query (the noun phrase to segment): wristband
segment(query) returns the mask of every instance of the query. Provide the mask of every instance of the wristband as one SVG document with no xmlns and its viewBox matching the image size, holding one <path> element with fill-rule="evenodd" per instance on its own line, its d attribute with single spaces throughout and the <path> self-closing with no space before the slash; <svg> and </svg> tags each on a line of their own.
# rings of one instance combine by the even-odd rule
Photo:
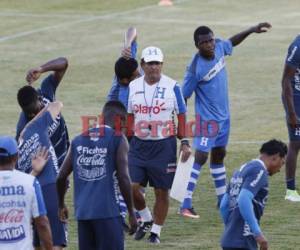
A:
<svg viewBox="0 0 300 250">
<path fill-rule="evenodd" d="M 182 138 L 181 141 L 181 145 L 185 145 L 189 146 L 189 139 L 187 138 Z"/>
</svg>

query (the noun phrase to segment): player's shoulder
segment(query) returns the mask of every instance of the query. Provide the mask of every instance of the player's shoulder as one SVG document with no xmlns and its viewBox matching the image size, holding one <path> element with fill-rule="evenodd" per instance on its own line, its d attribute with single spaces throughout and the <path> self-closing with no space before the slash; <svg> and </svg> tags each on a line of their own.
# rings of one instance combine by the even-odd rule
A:
<svg viewBox="0 0 300 250">
<path fill-rule="evenodd" d="M 13 173 L 15 177 L 16 178 L 18 179 L 18 183 L 21 184 L 25 184 L 32 185 L 34 183 L 35 177 L 31 175 L 20 171 L 15 169 Z"/>
<path fill-rule="evenodd" d="M 295 45 L 300 46 L 300 34 L 296 36 L 292 43 L 292 45 Z"/>
<path fill-rule="evenodd" d="M 174 88 L 174 87 L 177 83 L 177 81 L 171 78 L 170 77 L 163 74 L 162 73 L 160 82 L 162 85 L 166 85 L 168 87 Z"/>
<path fill-rule="evenodd" d="M 142 77 L 139 77 L 130 82 L 129 87 L 131 89 L 137 88 L 141 86 L 143 86 L 144 76 L 140 76 Z"/>
<path fill-rule="evenodd" d="M 247 168 L 245 168 L 247 174 L 260 174 L 264 175 L 268 173 L 267 172 L 266 168 L 264 164 L 261 160 L 257 159 L 254 159 L 249 162 L 248 161 Z"/>
</svg>

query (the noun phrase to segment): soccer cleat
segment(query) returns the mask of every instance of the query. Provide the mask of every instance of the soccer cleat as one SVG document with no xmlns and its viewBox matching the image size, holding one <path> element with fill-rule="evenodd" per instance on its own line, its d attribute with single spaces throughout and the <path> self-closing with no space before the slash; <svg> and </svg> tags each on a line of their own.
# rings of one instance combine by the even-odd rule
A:
<svg viewBox="0 0 300 250">
<path fill-rule="evenodd" d="M 300 202 L 300 196 L 296 190 L 293 190 L 287 189 L 286 193 L 285 200 L 288 200 L 294 202 Z"/>
<path fill-rule="evenodd" d="M 193 207 L 191 208 L 181 208 L 179 212 L 179 214 L 185 217 L 196 219 L 198 219 L 200 216 L 195 212 Z"/>
<path fill-rule="evenodd" d="M 136 231 L 134 239 L 137 240 L 141 240 L 145 236 L 147 232 L 149 232 L 152 226 L 153 222 L 154 221 L 151 221 L 147 222 L 142 222 L 138 227 L 137 231 Z"/>
<path fill-rule="evenodd" d="M 151 233 L 148 239 L 148 242 L 154 244 L 160 244 L 160 239 L 158 235 L 152 232 Z"/>
</svg>

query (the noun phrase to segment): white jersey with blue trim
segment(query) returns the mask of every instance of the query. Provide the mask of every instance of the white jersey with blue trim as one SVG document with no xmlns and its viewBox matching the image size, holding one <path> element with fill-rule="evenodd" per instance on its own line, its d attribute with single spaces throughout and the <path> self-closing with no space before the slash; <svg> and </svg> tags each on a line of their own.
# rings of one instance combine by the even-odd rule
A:
<svg viewBox="0 0 300 250">
<path fill-rule="evenodd" d="M 131 82 L 129 86 L 128 113 L 134 114 L 135 128 L 135 136 L 136 136 L 143 140 L 157 140 L 166 138 L 170 136 L 174 135 L 174 114 L 181 114 L 186 112 L 186 107 L 180 87 L 176 81 L 162 74 L 160 79 L 157 83 L 150 85 L 145 81 L 143 76 Z"/>
<path fill-rule="evenodd" d="M 10 171 L 0 171 L 0 241 L 1 249 L 12 250 L 19 250 L 24 249 L 28 250 L 33 249 L 31 219 L 44 215 L 46 215 L 46 211 L 39 183 L 35 177 L 21 172 L 17 170 L 12 170 Z"/>
</svg>

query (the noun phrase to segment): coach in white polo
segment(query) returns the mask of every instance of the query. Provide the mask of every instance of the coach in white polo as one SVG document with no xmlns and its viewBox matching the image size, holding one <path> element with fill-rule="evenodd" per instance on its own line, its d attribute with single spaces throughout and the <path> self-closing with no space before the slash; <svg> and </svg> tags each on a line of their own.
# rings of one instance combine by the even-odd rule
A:
<svg viewBox="0 0 300 250">
<path fill-rule="evenodd" d="M 134 201 L 135 207 L 141 216 L 142 220 L 134 239 L 139 240 L 143 238 L 147 232 L 151 229 L 151 233 L 148 239 L 149 243 L 160 243 L 160 233 L 168 212 L 169 202 L 169 198 L 168 191 L 171 187 L 176 169 L 176 136 L 181 139 L 184 137 L 184 131 L 186 107 L 180 88 L 176 81 L 166 76 L 161 73 L 163 64 L 163 53 L 158 47 L 147 47 L 142 51 L 141 66 L 144 71 L 145 75 L 131 82 L 129 86 L 128 111 L 130 118 L 134 119 L 134 136 L 131 141 L 129 155 L 129 169 L 131 178 L 133 183 Z M 146 205 L 145 199 L 141 191 L 141 186 L 145 186 L 147 183 L 154 188 L 155 196 L 155 202 L 153 210 L 153 218 L 149 209 Z M 187 140 L 182 140 L 181 149 L 186 158 L 190 153 L 190 148 Z M 177 113 L 178 123 L 178 129 L 175 128 L 174 117 Z"/>
</svg>

